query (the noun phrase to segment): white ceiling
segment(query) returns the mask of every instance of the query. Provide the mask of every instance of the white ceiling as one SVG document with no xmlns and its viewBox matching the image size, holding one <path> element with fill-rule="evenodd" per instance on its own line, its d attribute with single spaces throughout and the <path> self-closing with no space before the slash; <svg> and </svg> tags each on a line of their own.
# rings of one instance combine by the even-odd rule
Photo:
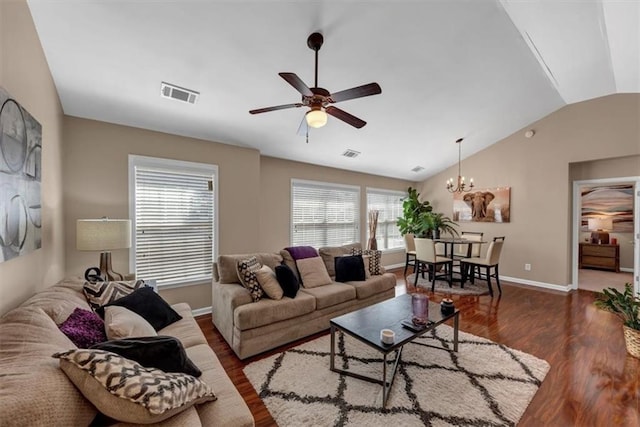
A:
<svg viewBox="0 0 640 427">
<path fill-rule="evenodd" d="M 27 0 L 65 112 L 70 115 L 259 149 L 264 155 L 418 181 L 427 178 L 457 162 L 456 138 L 464 137 L 463 158 L 477 152 L 567 104 L 615 93 L 640 91 L 640 1 L 506 1 L 491 0 L 391 1 L 195 1 Z M 311 132 L 309 143 L 295 133 L 305 112 L 302 108 L 250 115 L 249 109 L 298 102 L 300 94 L 278 76 L 278 72 L 294 72 L 312 87 L 314 54 L 305 44 L 309 33 L 321 31 L 325 40 L 320 52 L 319 85 L 333 92 L 372 82 L 380 83 L 383 94 L 339 103 L 339 107 L 368 122 L 360 131 L 330 116 L 327 126 Z M 160 83 L 164 81 L 201 92 L 196 105 L 160 98 Z M 363 153 L 355 159 L 340 156 L 348 148 Z M 426 169 L 416 174 L 410 170 L 419 165 Z"/>
</svg>

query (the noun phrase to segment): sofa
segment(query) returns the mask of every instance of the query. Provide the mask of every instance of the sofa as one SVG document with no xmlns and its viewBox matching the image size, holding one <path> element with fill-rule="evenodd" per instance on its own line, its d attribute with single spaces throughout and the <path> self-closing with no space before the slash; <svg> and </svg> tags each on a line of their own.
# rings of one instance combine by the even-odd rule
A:
<svg viewBox="0 0 640 427">
<path fill-rule="evenodd" d="M 75 348 L 73 342 L 57 328 L 78 307 L 91 310 L 82 291 L 83 282 L 80 278 L 63 281 L 36 294 L 17 308 L 5 314 L 0 320 L 0 425 L 4 427 L 17 426 L 88 426 L 98 417 L 98 411 L 79 391 L 60 368 L 60 361 L 52 357 L 53 354 Z M 217 399 L 191 407 L 157 424 L 164 426 L 254 426 L 254 421 L 251 412 L 213 352 L 194 318 L 188 304 L 180 303 L 171 306 L 183 318 L 157 332 L 178 338 L 185 349 L 187 355 L 203 373 L 199 378 L 212 388 Z M 116 422 L 115 426 L 126 426 L 130 424 Z"/>
<path fill-rule="evenodd" d="M 242 286 L 237 273 L 237 266 L 239 261 L 255 256 L 262 265 L 266 265 L 273 269 L 280 264 L 286 264 L 296 271 L 295 262 L 286 249 L 277 253 L 267 253 L 220 255 L 214 266 L 214 280 L 212 286 L 212 322 L 239 358 L 244 359 L 293 341 L 329 329 L 329 320 L 340 315 L 395 297 L 396 276 L 390 272 L 372 276 L 363 281 L 335 282 L 335 258 L 339 256 L 351 255 L 354 250 L 363 251 L 359 243 L 344 246 L 320 248 L 318 251 L 332 280 L 329 284 L 309 289 L 305 288 L 303 282 L 295 298 L 284 297 L 278 300 L 263 298 L 254 302 L 249 290 Z"/>
</svg>

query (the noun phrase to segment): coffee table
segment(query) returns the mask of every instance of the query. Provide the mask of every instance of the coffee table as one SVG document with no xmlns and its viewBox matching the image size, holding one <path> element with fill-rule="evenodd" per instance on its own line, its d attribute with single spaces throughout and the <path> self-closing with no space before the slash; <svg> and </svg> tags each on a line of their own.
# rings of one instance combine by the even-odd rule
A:
<svg viewBox="0 0 640 427">
<path fill-rule="evenodd" d="M 389 395 L 401 357 L 403 346 L 437 327 L 448 320 L 453 318 L 454 339 L 453 346 L 453 351 L 458 352 L 459 309 L 448 315 L 441 314 L 440 305 L 429 301 L 429 322 L 424 329 L 418 331 L 410 330 L 401 325 L 403 321 L 410 320 L 412 316 L 411 295 L 405 294 L 332 319 L 330 320 L 331 340 L 330 363 L 330 370 L 342 374 L 366 381 L 382 385 L 383 389 L 382 408 L 386 406 Z M 382 379 L 367 376 L 351 371 L 335 368 L 335 331 L 341 331 L 382 353 L 383 359 Z M 381 342 L 380 337 L 380 331 L 385 328 L 393 330 L 395 334 L 394 343 L 388 345 Z M 396 352 L 392 371 L 388 379 L 387 364 L 387 357 L 392 352 Z M 437 346 L 427 345 L 440 350 L 451 351 Z"/>
</svg>

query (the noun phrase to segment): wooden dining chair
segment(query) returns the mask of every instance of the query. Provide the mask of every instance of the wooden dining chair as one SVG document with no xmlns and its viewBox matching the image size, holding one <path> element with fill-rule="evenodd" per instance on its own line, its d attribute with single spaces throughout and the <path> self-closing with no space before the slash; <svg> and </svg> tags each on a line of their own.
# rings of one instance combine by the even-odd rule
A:
<svg viewBox="0 0 640 427">
<path fill-rule="evenodd" d="M 439 256 L 436 253 L 436 248 L 435 243 L 432 239 L 416 238 L 415 241 L 416 256 L 415 267 L 416 265 L 414 286 L 417 286 L 418 276 L 421 273 L 428 272 L 432 287 L 432 293 L 435 288 L 435 280 L 443 278 L 448 282 L 450 287 L 452 287 L 452 281 L 453 259 Z M 438 273 L 444 265 L 444 274 L 438 274 Z"/>
<path fill-rule="evenodd" d="M 416 263 L 415 265 L 416 254 L 415 243 L 413 234 L 408 233 L 403 236 L 405 245 L 406 257 L 404 272 L 404 276 L 406 276 L 409 265 L 413 265 L 414 273 L 416 273 Z"/>
<path fill-rule="evenodd" d="M 490 244 L 485 258 L 465 258 L 460 260 L 461 263 L 462 277 L 461 287 L 464 287 L 469 271 L 471 283 L 475 282 L 476 267 L 478 267 L 478 278 L 487 280 L 490 296 L 494 295 L 491 283 L 491 277 L 495 278 L 499 293 L 501 294 L 501 287 L 499 279 L 499 262 L 500 256 L 504 242 L 504 237 L 496 237 Z M 483 277 L 482 269 L 486 270 Z"/>
</svg>

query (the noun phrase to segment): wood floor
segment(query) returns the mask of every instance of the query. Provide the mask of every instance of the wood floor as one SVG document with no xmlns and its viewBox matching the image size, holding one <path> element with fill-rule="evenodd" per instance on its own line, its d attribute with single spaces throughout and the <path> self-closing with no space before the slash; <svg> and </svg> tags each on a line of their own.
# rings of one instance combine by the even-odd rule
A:
<svg viewBox="0 0 640 427">
<path fill-rule="evenodd" d="M 596 309 L 593 304 L 595 293 L 579 290 L 568 293 L 535 289 L 503 282 L 503 293 L 500 298 L 459 296 L 452 296 L 457 307 L 461 309 L 460 329 L 536 356 L 550 362 L 551 368 L 542 385 L 521 419 L 519 426 L 640 426 L 640 360 L 627 355 L 620 321 L 612 314 Z M 240 361 L 213 326 L 210 315 L 198 317 L 198 322 L 208 341 L 251 410 L 258 426 L 275 426 L 275 422 L 242 372 L 243 367 L 248 363 L 325 334 L 325 332 L 246 360 Z M 413 292 L 412 285 L 407 290 L 400 270 L 395 293 Z M 439 294 L 430 294 L 433 301 L 438 301 L 443 297 Z"/>
</svg>

